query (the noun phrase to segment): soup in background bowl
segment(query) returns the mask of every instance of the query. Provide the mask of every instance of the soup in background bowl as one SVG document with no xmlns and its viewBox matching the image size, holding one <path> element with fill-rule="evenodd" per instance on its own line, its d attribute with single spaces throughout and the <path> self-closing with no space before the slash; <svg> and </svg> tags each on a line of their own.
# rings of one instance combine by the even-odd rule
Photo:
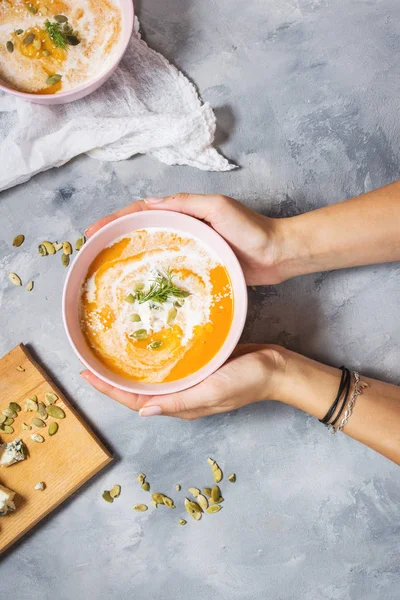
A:
<svg viewBox="0 0 400 600">
<path fill-rule="evenodd" d="M 101 379 L 124 390 L 145 394 L 164 394 L 191 387 L 211 374 L 227 360 L 237 344 L 244 326 L 247 308 L 247 290 L 242 270 L 231 248 L 215 231 L 200 221 L 184 215 L 167 211 L 144 211 L 120 218 L 103 228 L 90 239 L 75 258 L 65 284 L 63 299 L 63 314 L 66 331 L 72 345 L 82 362 Z"/>
</svg>

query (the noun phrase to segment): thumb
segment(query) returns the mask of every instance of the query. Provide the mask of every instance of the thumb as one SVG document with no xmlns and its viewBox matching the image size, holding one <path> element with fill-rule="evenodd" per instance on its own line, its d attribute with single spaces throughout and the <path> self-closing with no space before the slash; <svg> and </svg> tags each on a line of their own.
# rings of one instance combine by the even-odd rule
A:
<svg viewBox="0 0 400 600">
<path fill-rule="evenodd" d="M 222 212 L 223 206 L 229 203 L 230 199 L 221 195 L 209 195 L 181 193 L 163 198 L 147 198 L 144 201 L 149 209 L 156 209 L 169 210 L 183 213 L 208 222 L 214 225 L 218 220 L 218 216 Z"/>
</svg>

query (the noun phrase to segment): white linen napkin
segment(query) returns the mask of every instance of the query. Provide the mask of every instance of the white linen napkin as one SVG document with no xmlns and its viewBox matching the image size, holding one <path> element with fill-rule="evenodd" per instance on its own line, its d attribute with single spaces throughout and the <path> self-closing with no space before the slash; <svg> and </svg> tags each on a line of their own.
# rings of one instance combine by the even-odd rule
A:
<svg viewBox="0 0 400 600">
<path fill-rule="evenodd" d="M 28 180 L 34 175 L 53 167 L 62 165 L 81 153 L 85 153 L 94 158 L 107 161 L 124 160 L 138 153 L 152 155 L 167 164 L 190 165 L 204 170 L 227 171 L 236 168 L 212 147 L 216 124 L 214 114 L 209 104 L 202 104 L 195 88 L 188 79 L 161 55 L 149 48 L 141 38 L 139 31 L 139 22 L 136 18 L 134 31 L 126 53 L 115 73 L 100 89 L 82 100 L 63 105 L 45 106 L 28 103 L 11 95 L 0 92 L 0 191 Z"/>
</svg>

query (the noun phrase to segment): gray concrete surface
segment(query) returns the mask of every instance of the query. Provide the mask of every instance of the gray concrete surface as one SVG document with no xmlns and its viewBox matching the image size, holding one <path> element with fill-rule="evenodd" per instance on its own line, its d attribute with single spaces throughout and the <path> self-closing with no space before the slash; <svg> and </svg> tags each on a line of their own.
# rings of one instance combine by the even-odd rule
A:
<svg viewBox="0 0 400 600">
<path fill-rule="evenodd" d="M 142 0 L 137 7 L 147 41 L 193 78 L 203 95 L 215 108 L 219 124 L 217 141 L 222 151 L 242 168 L 232 173 L 220 174 L 168 167 L 145 157 L 109 165 L 82 158 L 0 195 L 0 354 L 22 341 L 31 346 L 117 456 L 113 466 L 85 486 L 0 561 L 1 596 L 18 600 L 106 600 L 198 600 L 211 597 L 226 600 L 393 600 L 400 598 L 400 479 L 398 467 L 344 436 L 331 436 L 316 420 L 282 405 L 265 403 L 230 414 L 189 423 L 165 419 L 144 420 L 85 386 L 79 378 L 79 366 L 65 338 L 60 316 L 60 300 L 65 273 L 57 261 L 38 259 L 34 251 L 39 240 L 72 238 L 95 219 L 141 196 L 191 190 L 232 194 L 263 213 L 286 216 L 349 197 L 398 179 L 400 142 L 399 91 L 400 9 L 398 0 L 252 0 L 243 3 L 238 0 Z M 260 342 L 275 341 L 337 366 L 343 362 L 370 375 L 400 382 L 399 265 L 394 264 L 304 277 L 273 287 L 250 290 L 250 310 L 244 339 Z M 182 528 L 176 524 L 182 510 L 133 514 L 131 505 L 146 498 L 135 482 L 136 473 L 144 471 L 155 486 L 180 498 L 172 489 L 177 481 L 184 487 L 208 482 L 207 454 L 218 458 L 225 470 L 237 472 L 237 484 L 224 487 L 225 505 L 220 515 Z M 7 286 L 6 274 L 10 269 L 37 281 L 31 295 Z M 123 485 L 122 497 L 110 507 L 101 500 L 101 491 L 115 483 Z M 9 246 L 14 234 L 23 231 L 28 239 L 18 253 Z"/>
</svg>

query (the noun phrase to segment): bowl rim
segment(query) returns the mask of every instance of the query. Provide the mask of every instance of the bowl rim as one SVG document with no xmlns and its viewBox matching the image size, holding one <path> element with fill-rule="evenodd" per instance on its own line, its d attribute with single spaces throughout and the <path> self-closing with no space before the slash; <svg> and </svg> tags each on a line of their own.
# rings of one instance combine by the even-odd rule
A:
<svg viewBox="0 0 400 600">
<path fill-rule="evenodd" d="M 118 65 L 124 55 L 132 35 L 134 24 L 134 7 L 133 0 L 128 1 L 126 2 L 127 10 L 127 16 L 123 15 L 123 20 L 128 26 L 126 33 L 126 39 L 122 41 L 120 49 L 110 67 L 95 78 L 83 83 L 79 86 L 66 91 L 51 95 L 47 94 L 38 94 L 26 92 L 22 92 L 6 85 L 5 85 L 0 78 L 0 90 L 20 98 L 27 100 L 35 99 L 37 101 L 54 97 L 59 98 L 63 98 L 79 93 L 96 84 L 104 77 L 108 74 L 112 74 L 113 69 Z"/>
<path fill-rule="evenodd" d="M 150 211 L 141 211 L 122 216 L 104 226 L 89 239 L 75 257 L 70 268 L 64 284 L 62 299 L 62 316 L 64 328 L 68 339 L 77 357 L 84 366 L 104 382 L 123 391 L 149 396 L 163 395 L 182 391 L 190 388 L 200 383 L 220 368 L 229 358 L 236 347 L 242 334 L 247 317 L 248 301 L 247 286 L 241 265 L 232 249 L 225 239 L 212 228 L 200 220 L 185 214 L 172 211 L 152 210 Z M 235 292 L 233 313 L 231 327 L 225 340 L 219 351 L 202 367 L 197 371 L 183 378 L 168 382 L 163 382 L 156 384 L 147 384 L 125 378 L 126 385 L 99 372 L 81 353 L 72 337 L 68 323 L 67 304 L 70 282 L 75 270 L 89 248 L 101 236 L 111 229 L 117 227 L 120 222 L 133 220 L 131 231 L 135 231 L 134 219 L 144 213 L 155 216 L 166 215 L 171 219 L 171 215 L 179 216 L 179 221 L 176 226 L 170 225 L 165 227 L 186 232 L 182 223 L 195 221 L 197 226 L 219 241 L 224 247 L 224 251 L 234 265 L 238 281 Z M 215 253 L 211 243 L 204 240 L 192 233 L 185 232 L 189 235 L 200 240 L 208 248 Z M 159 225 L 146 225 L 135 229 L 159 227 Z M 96 254 L 96 257 L 106 246 L 102 245 Z M 114 239 L 117 239 L 123 235 L 116 235 Z M 85 275 L 90 265 L 85 270 Z M 230 276 L 229 268 L 227 267 Z"/>
</svg>

